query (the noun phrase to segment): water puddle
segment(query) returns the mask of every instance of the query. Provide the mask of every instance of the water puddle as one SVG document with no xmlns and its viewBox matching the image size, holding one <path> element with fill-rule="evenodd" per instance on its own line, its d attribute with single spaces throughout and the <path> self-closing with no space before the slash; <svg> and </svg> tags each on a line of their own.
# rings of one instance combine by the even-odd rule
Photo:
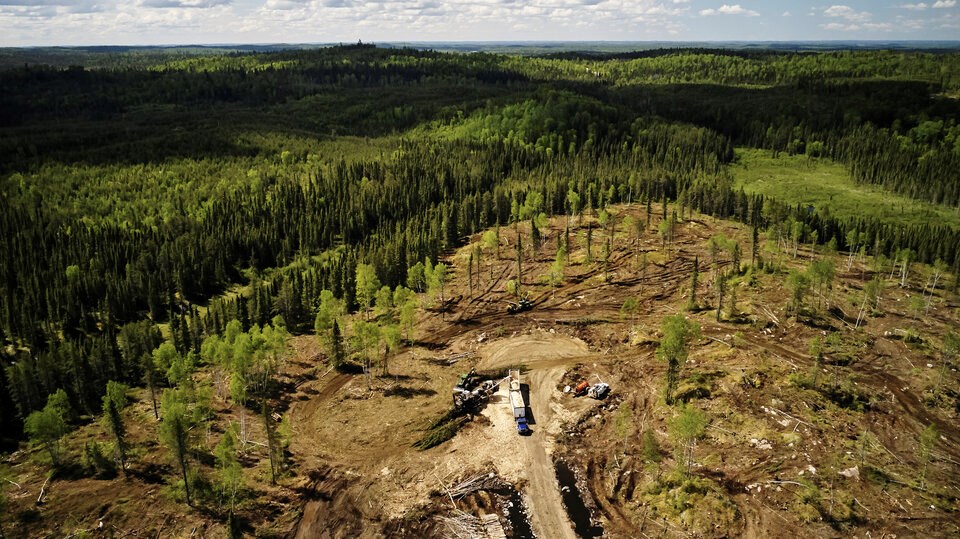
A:
<svg viewBox="0 0 960 539">
<path fill-rule="evenodd" d="M 561 490 L 562 499 L 569 517 L 574 525 L 575 532 L 580 538 L 588 539 L 602 536 L 603 531 L 602 527 L 593 525 L 589 511 L 584 502 L 577 485 L 576 477 L 565 461 L 557 461 L 554 466 Z"/>
</svg>

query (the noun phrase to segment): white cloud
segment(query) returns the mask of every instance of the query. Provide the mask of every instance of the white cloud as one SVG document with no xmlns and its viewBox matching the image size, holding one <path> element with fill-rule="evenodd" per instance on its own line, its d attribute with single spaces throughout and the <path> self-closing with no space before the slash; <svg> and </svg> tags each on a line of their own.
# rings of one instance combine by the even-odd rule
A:
<svg viewBox="0 0 960 539">
<path fill-rule="evenodd" d="M 224 5 L 229 5 L 233 0 L 140 0 L 139 5 L 151 8 L 209 8 Z"/>
<path fill-rule="evenodd" d="M 0 0 L 0 8 L 5 7 L 19 7 L 31 9 L 36 8 L 62 8 L 74 12 L 94 12 L 101 11 L 105 8 L 96 2 L 98 0 Z"/>
<path fill-rule="evenodd" d="M 671 15 L 669 16 L 678 15 L 687 12 L 689 8 L 671 8 L 662 4 L 658 4 L 645 8 L 640 8 L 637 12 L 647 15 Z"/>
<path fill-rule="evenodd" d="M 914 4 L 904 4 L 899 6 L 900 8 L 910 10 L 914 10 L 918 11 L 927 9 L 929 5 L 923 2 Z"/>
<path fill-rule="evenodd" d="M 733 5 L 723 5 L 717 10 L 721 13 L 734 15 L 737 14 L 745 14 L 751 16 L 757 16 L 760 14 L 755 11 L 742 8 L 739 4 Z"/>
<path fill-rule="evenodd" d="M 837 31 L 855 31 L 860 29 L 860 25 L 855 24 L 833 23 L 829 23 L 820 25 L 823 29 Z"/>
<path fill-rule="evenodd" d="M 16 28 L 21 20 L 25 22 L 35 21 L 49 26 L 51 20 L 75 18 L 77 16 L 89 16 L 107 11 L 107 7 L 95 0 L 0 0 L 0 28 L 6 28 L 5 23 L 9 20 L 17 21 L 8 27 Z"/>
<path fill-rule="evenodd" d="M 759 16 L 759 13 L 755 11 L 743 8 L 741 5 L 737 4 L 731 5 L 725 4 L 720 7 L 715 9 L 711 8 L 701 10 L 699 13 L 702 16 L 711 16 L 720 14 L 729 15 L 736 15 Z"/>
<path fill-rule="evenodd" d="M 267 0 L 264 6 L 266 9 L 273 10 L 287 10 L 300 9 L 304 7 L 304 4 L 308 3 L 311 0 Z"/>
<path fill-rule="evenodd" d="M 826 16 L 831 17 L 842 18 L 854 22 L 863 22 L 871 19 L 871 14 L 868 12 L 858 12 L 849 6 L 845 5 L 832 5 L 823 12 Z"/>
<path fill-rule="evenodd" d="M 835 23 L 820 24 L 820 27 L 826 30 L 835 31 L 853 32 L 862 30 L 869 31 L 892 31 L 894 28 L 893 24 L 889 23 L 858 22 L 844 23 L 835 22 Z"/>
<path fill-rule="evenodd" d="M 365 41 L 470 41 L 538 39 L 549 40 L 568 40 L 575 36 L 580 39 L 665 39 L 681 34 L 686 28 L 680 16 L 690 12 L 687 1 L 663 0 L 390 0 L 258 0 L 254 14 L 244 18 L 242 28 L 245 33 L 279 35 L 283 41 L 347 41 L 361 38 Z M 233 6 L 238 7 L 251 0 L 235 0 Z"/>
<path fill-rule="evenodd" d="M 43 45 L 282 42 L 299 43 L 413 41 L 621 40 L 628 41 L 675 39 L 814 39 L 826 32 L 848 32 L 852 36 L 890 31 L 894 39 L 955 39 L 956 33 L 938 29 L 937 25 L 956 23 L 955 0 L 897 0 L 888 4 L 896 9 L 868 13 L 859 6 L 876 5 L 863 0 L 847 5 L 766 2 L 768 12 L 758 13 L 761 2 L 745 0 L 713 0 L 700 4 L 687 0 L 0 0 L 0 46 Z M 906 6 L 926 6 L 928 15 L 935 2 L 941 8 L 936 21 L 926 21 L 926 27 L 918 31 L 916 23 L 906 21 L 908 15 L 921 15 L 920 8 Z M 755 17 L 748 36 L 737 22 L 740 17 Z M 713 16 L 713 24 L 702 27 L 688 15 Z"/>
</svg>

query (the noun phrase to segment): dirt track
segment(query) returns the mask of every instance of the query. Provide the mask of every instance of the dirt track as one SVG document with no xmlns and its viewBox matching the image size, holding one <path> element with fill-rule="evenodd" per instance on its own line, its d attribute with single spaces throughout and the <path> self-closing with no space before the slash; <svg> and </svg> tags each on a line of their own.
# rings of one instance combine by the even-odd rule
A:
<svg viewBox="0 0 960 539">
<path fill-rule="evenodd" d="M 523 493 L 529 522 L 538 537 L 574 538 L 554 470 L 553 459 L 561 459 L 577 472 L 578 486 L 608 537 L 820 537 L 855 536 L 960 537 L 957 467 L 960 451 L 958 362 L 940 355 L 945 333 L 959 327 L 956 295 L 945 288 L 928 291 L 921 271 L 905 286 L 891 280 L 882 291 L 881 307 L 858 328 L 827 312 L 801 319 L 788 312 L 784 275 L 832 254 L 801 247 L 799 258 L 764 251 L 780 270 L 743 270 L 730 280 L 736 314 L 715 320 L 712 256 L 705 240 L 720 232 L 738 239 L 745 251 L 750 244 L 749 230 L 723 221 L 686 221 L 668 249 L 650 232 L 637 244 L 618 231 L 608 272 L 574 248 L 562 285 L 550 288 L 545 279 L 561 228 L 555 226 L 540 254 L 525 259 L 524 285 L 535 308 L 512 316 L 504 313 L 506 279 L 516 277 L 510 247 L 497 259 L 490 252 L 474 295 L 459 271 L 448 285 L 449 297 L 464 297 L 444 316 L 432 309 L 421 310 L 412 346 L 389 358 L 388 374 L 365 376 L 334 373 L 324 362 L 316 336 L 297 336 L 280 381 L 294 391 L 283 399 L 293 432 L 291 472 L 275 487 L 267 484 L 269 464 L 261 422 L 245 422 L 251 444 L 242 457 L 252 496 L 241 505 L 244 520 L 261 535 L 292 537 L 442 537 L 443 519 L 459 509 L 478 517 L 505 514 L 503 494 L 486 491 L 454 500 L 444 491 L 476 475 L 493 473 Z M 171 473 L 167 452 L 156 443 L 153 413 L 144 389 L 129 406 L 129 436 L 139 451 L 128 478 L 112 480 L 63 476 L 51 481 L 42 507 L 34 501 L 48 473 L 31 451 L 18 451 L 10 460 L 21 488 L 5 487 L 15 515 L 41 515 L 35 522 L 11 520 L 24 537 L 66 535 L 103 520 L 116 535 L 225 537 L 223 520 L 203 511 L 186 512 L 161 484 Z M 694 476 L 714 488 L 686 516 L 709 515 L 693 528 L 651 488 L 677 466 L 669 427 L 676 410 L 660 401 L 664 364 L 653 357 L 662 316 L 681 313 L 700 324 L 705 338 L 693 344 L 683 374 L 688 401 L 712 420 L 696 450 Z M 450 440 L 423 452 L 410 447 L 450 408 L 450 388 L 473 365 L 482 370 L 525 365 L 533 436 L 519 437 L 504 391 Z M 855 313 L 873 262 L 856 263 L 861 270 L 837 273 L 831 303 Z M 599 409 L 595 400 L 569 398 L 556 387 L 597 373 L 612 384 L 616 400 Z M 816 365 L 809 343 L 839 335 L 828 358 L 847 358 L 851 363 L 827 363 L 815 383 L 807 382 Z M 224 412 L 209 432 L 216 434 L 247 413 L 220 394 L 214 401 Z M 81 454 L 86 440 L 105 440 L 98 423 L 91 423 L 66 442 L 72 454 Z M 940 434 L 926 463 L 918 450 L 921 432 L 935 424 Z M 693 259 L 700 258 L 699 309 L 688 310 Z M 834 387 L 857 393 L 865 410 L 838 401 L 827 391 Z M 927 317 L 910 314 L 911 297 L 933 297 Z M 884 336 L 905 329 L 923 339 L 911 343 Z M 640 309 L 631 316 L 621 311 L 626 298 L 637 297 Z M 645 431 L 651 433 L 655 460 L 645 461 Z M 626 437 L 616 425 L 621 411 L 632 421 Z M 731 501 L 740 513 L 723 521 L 720 509 Z M 468 259 L 465 251 L 448 259 L 455 268 Z M 837 474 L 856 465 L 860 481 Z M 205 437 L 207 455 L 218 438 Z M 215 470 L 198 460 L 196 464 L 214 477 Z M 926 469 L 926 487 L 914 479 Z M 717 267 L 731 266 L 722 252 Z M 654 503 L 669 510 L 653 516 Z"/>
<path fill-rule="evenodd" d="M 607 375 L 640 423 L 668 448 L 667 416 L 656 407 L 661 366 L 651 358 L 661 316 L 685 311 L 693 259 L 699 257 L 703 274 L 698 296 L 702 306 L 714 301 L 705 240 L 719 229 L 732 235 L 737 230 L 691 221 L 682 237 L 666 251 L 644 239 L 642 268 L 635 256 L 613 255 L 608 279 L 597 266 L 572 260 L 566 284 L 554 289 L 530 286 L 534 310 L 511 316 L 503 314 L 503 280 L 511 276 L 512 261 L 496 258 L 494 274 L 483 273 L 482 293 L 455 305 L 444 321 L 438 313 L 426 314 L 413 359 L 392 362 L 400 379 L 374 381 L 374 385 L 397 384 L 408 390 L 406 400 L 381 398 L 358 380 L 322 380 L 310 401 L 294 406 L 319 417 L 311 427 L 325 440 L 323 453 L 314 450 L 317 462 L 336 459 L 349 470 L 368 504 L 363 530 L 375 533 L 373 516 L 399 518 L 422 506 L 442 514 L 435 495 L 472 474 L 494 472 L 521 490 L 531 526 L 538 537 L 576 538 L 564 506 L 553 464 L 558 457 L 586 472 L 605 532 L 611 536 L 638 536 L 645 529 L 670 536 L 686 536 L 678 523 L 644 517 L 638 532 L 635 516 L 623 511 L 625 500 L 638 505 L 649 503 L 636 489 L 652 482 L 637 462 L 637 439 L 611 439 L 611 423 L 590 399 L 570 399 L 557 390 L 565 373 L 576 364 L 584 364 L 578 375 Z M 847 442 L 864 430 L 857 413 L 837 408 L 816 392 L 800 392 L 787 377 L 807 373 L 815 363 L 806 351 L 811 339 L 830 330 L 798 323 L 785 314 L 781 276 L 758 274 L 751 284 L 737 283 L 739 318 L 715 323 L 712 310 L 686 314 L 701 325 L 706 338 L 695 345 L 687 371 L 720 376 L 703 382 L 709 395 L 694 402 L 714 418 L 717 428 L 706 437 L 712 451 L 698 453 L 706 462 L 702 476 L 726 488 L 726 497 L 739 507 L 740 518 L 726 523 L 727 531 L 749 537 L 832 533 L 827 524 L 798 522 L 793 513 L 800 478 L 813 466 L 821 471 L 810 480 L 833 493 L 835 468 L 854 464 Z M 882 442 L 868 459 L 899 477 L 907 477 L 914 463 L 915 439 L 926 425 L 937 424 L 943 434 L 937 452 L 955 460 L 958 439 L 953 423 L 922 403 L 922 372 L 909 371 L 890 360 L 882 370 L 870 361 L 908 354 L 920 366 L 921 350 L 884 350 L 882 337 L 875 351 L 850 337 L 842 345 L 860 358 L 853 379 L 878 399 L 871 429 Z M 423 429 L 423 418 L 435 417 L 448 407 L 449 388 L 471 365 L 483 370 L 523 366 L 533 435 L 518 436 L 504 386 L 482 413 L 488 420 L 470 422 L 451 441 L 423 453 L 402 452 Z M 916 497 L 906 489 L 878 495 L 864 483 L 835 484 L 842 491 L 878 513 L 858 517 L 906 534 L 921 524 L 904 525 L 876 514 Z M 389 427 L 382 439 L 341 440 L 342 433 L 325 425 L 352 421 L 354 417 L 375 417 Z M 816 424 L 808 429 L 792 424 L 785 428 L 762 410 L 773 404 Z M 617 494 L 607 467 L 618 446 L 628 494 Z M 882 335 L 883 328 L 904 326 L 903 313 L 869 320 L 869 334 Z M 620 311 L 625 297 L 638 297 L 641 311 L 629 321 Z M 781 326 L 766 330 L 761 305 L 781 316 Z M 571 423 L 591 433 L 590 438 L 567 437 L 560 428 Z M 545 270 L 550 261 L 543 257 L 526 265 L 529 276 Z M 773 449 L 755 449 L 745 443 L 751 437 L 771 439 Z M 454 366 L 438 360 L 458 355 L 468 358 Z M 757 372 L 764 376 L 748 383 L 737 377 Z M 489 507 L 468 507 L 468 512 L 482 516 Z M 382 402 L 391 405 L 390 418 L 382 417 Z M 768 485 L 785 480 L 783 489 Z M 840 304 L 847 292 L 835 293 Z"/>
<path fill-rule="evenodd" d="M 524 496 L 533 528 L 538 537 L 550 537 L 572 539 L 576 537 L 563 505 L 551 455 L 556 436 L 559 432 L 560 419 L 553 408 L 563 406 L 553 401 L 557 393 L 556 388 L 565 369 L 556 363 L 563 357 L 568 364 L 584 357 L 587 350 L 585 343 L 575 339 L 545 332 L 534 333 L 491 343 L 480 351 L 483 357 L 478 366 L 482 368 L 494 368 L 522 364 L 530 369 L 522 379 L 529 389 L 529 410 L 535 422 L 532 426 L 533 434 L 525 438 L 517 436 L 508 404 L 499 404 L 506 401 L 506 386 L 501 386 L 502 398 L 491 404 L 489 412 L 496 428 L 510 430 L 511 436 L 502 451 L 524 456 L 519 479 L 525 480 Z"/>
<path fill-rule="evenodd" d="M 547 450 L 548 445 L 552 446 L 554 436 L 548 429 L 553 416 L 550 406 L 551 397 L 563 372 L 561 368 L 552 369 L 531 371 L 527 378 L 530 389 L 530 409 L 534 411 L 537 422 L 534 433 L 523 441 L 528 461 L 527 476 L 528 483 L 525 495 L 532 518 L 532 524 L 539 537 L 575 538 L 571 524 L 564 509 L 552 459 Z"/>
</svg>

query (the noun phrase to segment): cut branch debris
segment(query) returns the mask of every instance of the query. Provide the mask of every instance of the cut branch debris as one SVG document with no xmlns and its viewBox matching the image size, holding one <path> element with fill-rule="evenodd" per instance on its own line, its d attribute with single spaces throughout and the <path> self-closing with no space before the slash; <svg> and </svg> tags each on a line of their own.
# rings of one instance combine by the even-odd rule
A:
<svg viewBox="0 0 960 539">
<path fill-rule="evenodd" d="M 50 481 L 51 476 L 49 474 L 42 486 L 38 497 L 36 502 L 38 505 L 43 503 L 43 499 L 46 493 L 46 488 Z"/>
</svg>

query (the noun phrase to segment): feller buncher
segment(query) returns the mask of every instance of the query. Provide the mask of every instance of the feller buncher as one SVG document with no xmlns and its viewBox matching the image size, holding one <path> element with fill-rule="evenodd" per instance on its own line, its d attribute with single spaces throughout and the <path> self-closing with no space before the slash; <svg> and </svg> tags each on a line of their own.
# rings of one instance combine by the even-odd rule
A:
<svg viewBox="0 0 960 539">
<path fill-rule="evenodd" d="M 533 302 L 525 295 L 516 302 L 508 302 L 507 311 L 508 314 L 515 314 L 529 310 L 533 309 Z"/>
</svg>

